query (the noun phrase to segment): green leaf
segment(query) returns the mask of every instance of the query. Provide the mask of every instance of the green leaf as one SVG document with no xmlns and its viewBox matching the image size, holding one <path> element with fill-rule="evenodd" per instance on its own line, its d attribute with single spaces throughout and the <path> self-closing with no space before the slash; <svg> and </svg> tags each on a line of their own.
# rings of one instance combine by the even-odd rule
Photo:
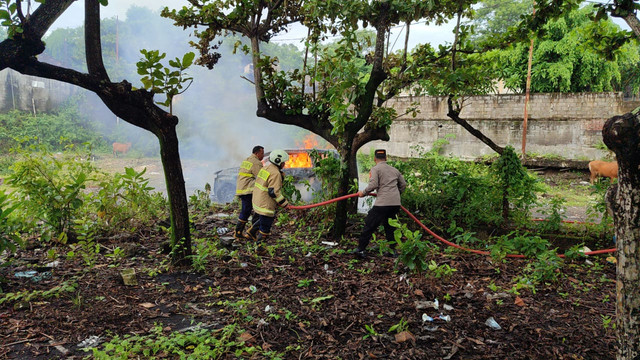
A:
<svg viewBox="0 0 640 360">
<path fill-rule="evenodd" d="M 0 10 L 0 19 L 12 20 L 11 19 L 11 17 L 8 11 L 4 10 Z"/>
<path fill-rule="evenodd" d="M 182 61 L 182 68 L 186 69 L 187 68 L 192 65 L 193 61 L 195 57 L 195 53 L 191 52 L 187 52 L 189 53 L 184 54 Z"/>
</svg>

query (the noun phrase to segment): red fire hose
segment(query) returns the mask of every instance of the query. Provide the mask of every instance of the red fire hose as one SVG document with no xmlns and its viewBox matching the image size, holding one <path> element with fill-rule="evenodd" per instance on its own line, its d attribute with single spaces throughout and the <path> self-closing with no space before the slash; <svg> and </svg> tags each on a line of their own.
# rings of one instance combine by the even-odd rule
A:
<svg viewBox="0 0 640 360">
<path fill-rule="evenodd" d="M 408 210 L 403 206 L 400 208 L 424 230 L 432 236 L 446 245 L 460 249 L 472 253 L 484 255 L 490 255 L 489 251 L 476 250 L 464 247 L 447 240 L 438 235 L 427 227 Z M 335 202 L 355 197 L 358 197 L 358 193 L 353 193 L 318 203 L 299 206 L 290 205 L 286 208 L 293 209 L 298 209 L 303 210 L 326 205 Z M 583 253 L 586 255 L 595 255 L 599 254 L 612 253 L 616 251 L 616 249 L 604 249 L 602 250 L 591 251 Z M 508 254 L 505 256 L 512 258 L 525 258 L 525 256 L 520 254 Z M 579 223 L 581 222 L 565 221 L 567 223 Z M 562 253 L 559 257 L 566 257 Z M 375 193 L 370 195 L 375 196 Z"/>
</svg>

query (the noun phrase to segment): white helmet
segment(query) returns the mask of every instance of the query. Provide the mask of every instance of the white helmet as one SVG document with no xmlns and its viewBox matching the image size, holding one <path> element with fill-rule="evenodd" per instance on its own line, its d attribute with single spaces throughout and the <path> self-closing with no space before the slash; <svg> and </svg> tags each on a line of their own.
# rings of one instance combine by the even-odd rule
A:
<svg viewBox="0 0 640 360">
<path fill-rule="evenodd" d="M 289 155 L 283 150 L 278 149 L 271 151 L 271 152 L 269 156 L 269 161 L 278 166 L 279 166 L 289 160 Z"/>
</svg>

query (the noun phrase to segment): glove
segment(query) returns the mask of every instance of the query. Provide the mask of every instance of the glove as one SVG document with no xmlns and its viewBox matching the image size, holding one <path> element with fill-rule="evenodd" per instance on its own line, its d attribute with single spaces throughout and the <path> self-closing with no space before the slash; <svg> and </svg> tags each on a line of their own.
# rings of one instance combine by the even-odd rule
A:
<svg viewBox="0 0 640 360">
<path fill-rule="evenodd" d="M 268 195 L 272 198 L 276 198 L 276 195 L 273 187 L 269 188 L 268 189 Z"/>
</svg>

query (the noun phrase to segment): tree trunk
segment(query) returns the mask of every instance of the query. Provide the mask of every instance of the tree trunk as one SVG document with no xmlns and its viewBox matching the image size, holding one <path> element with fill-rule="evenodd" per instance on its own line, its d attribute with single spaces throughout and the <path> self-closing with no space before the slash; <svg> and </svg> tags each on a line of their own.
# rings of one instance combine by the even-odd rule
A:
<svg viewBox="0 0 640 360">
<path fill-rule="evenodd" d="M 627 360 L 640 358 L 640 209 L 640 122 L 636 114 L 628 113 L 621 116 L 616 116 L 607 120 L 603 129 L 603 140 L 608 147 L 615 152 L 619 166 L 617 191 L 612 195 L 615 201 L 611 204 L 617 242 L 617 271 L 616 328 L 619 345 L 617 358 Z"/>
<path fill-rule="evenodd" d="M 188 211 L 188 204 L 186 195 L 185 184 L 180 158 L 177 134 L 176 135 L 175 126 L 162 130 L 158 137 L 160 145 L 161 158 L 163 165 L 171 216 L 171 231 L 172 261 L 174 265 L 187 265 L 191 263 L 191 242 Z"/>
<path fill-rule="evenodd" d="M 340 175 L 338 181 L 338 196 L 348 195 L 350 179 L 349 173 L 350 174 L 349 168 L 351 153 L 350 149 L 343 147 L 338 149 L 340 156 Z M 347 201 L 340 201 L 336 203 L 336 210 L 334 224 L 334 238 L 339 239 L 346 233 L 346 228 L 348 209 L 348 205 Z"/>
</svg>

